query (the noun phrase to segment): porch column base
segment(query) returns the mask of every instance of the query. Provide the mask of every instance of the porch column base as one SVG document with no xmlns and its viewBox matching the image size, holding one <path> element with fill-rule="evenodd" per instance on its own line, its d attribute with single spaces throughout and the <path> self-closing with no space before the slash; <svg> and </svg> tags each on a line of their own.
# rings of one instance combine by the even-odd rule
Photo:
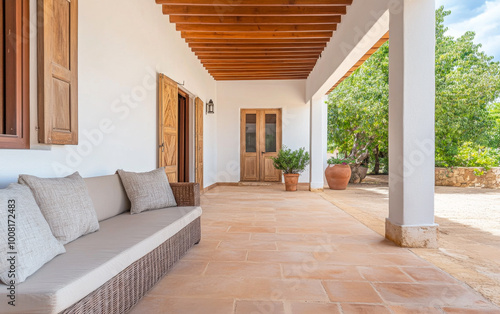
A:
<svg viewBox="0 0 500 314">
<path fill-rule="evenodd" d="M 394 242 L 398 245 L 402 247 L 413 248 L 438 248 L 438 226 L 437 224 L 429 226 L 403 226 L 394 224 L 388 219 L 386 219 L 386 238 Z"/>
<path fill-rule="evenodd" d="M 324 186 L 323 182 L 319 183 L 310 183 L 310 191 L 313 192 L 323 192 L 324 190 Z"/>
</svg>

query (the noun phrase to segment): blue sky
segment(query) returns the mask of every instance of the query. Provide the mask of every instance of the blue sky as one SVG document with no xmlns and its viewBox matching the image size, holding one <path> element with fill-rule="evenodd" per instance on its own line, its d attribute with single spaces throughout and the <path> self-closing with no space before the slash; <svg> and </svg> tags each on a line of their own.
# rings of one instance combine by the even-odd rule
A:
<svg viewBox="0 0 500 314">
<path fill-rule="evenodd" d="M 446 10 L 451 10 L 452 14 L 445 19 L 445 24 L 449 29 L 448 34 L 457 37 L 470 30 L 476 32 L 476 38 L 475 42 L 483 44 L 483 50 L 489 55 L 495 57 L 495 60 L 500 61 L 500 0 L 436 0 L 437 8 L 444 4 Z"/>
<path fill-rule="evenodd" d="M 495 60 L 500 61 L 500 0 L 436 0 L 436 7 L 444 5 L 446 10 L 451 10 L 451 15 L 445 19 L 445 24 L 449 29 L 448 34 L 457 37 L 462 35 L 467 31 L 472 31 L 476 32 L 476 38 L 475 42 L 483 44 L 483 50 L 489 55 L 495 57 Z"/>
</svg>

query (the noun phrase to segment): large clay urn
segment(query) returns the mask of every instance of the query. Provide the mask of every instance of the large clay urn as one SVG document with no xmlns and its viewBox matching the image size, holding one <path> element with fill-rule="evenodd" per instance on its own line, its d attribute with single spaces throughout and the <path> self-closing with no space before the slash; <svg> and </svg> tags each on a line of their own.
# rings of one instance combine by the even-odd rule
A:
<svg viewBox="0 0 500 314">
<path fill-rule="evenodd" d="M 284 174 L 286 191 L 297 191 L 297 187 L 299 176 L 299 174 Z"/>
<path fill-rule="evenodd" d="M 338 164 L 336 165 L 329 165 L 325 171 L 325 175 L 330 189 L 335 190 L 345 190 L 349 182 L 351 175 L 351 169 L 349 165 Z"/>
</svg>

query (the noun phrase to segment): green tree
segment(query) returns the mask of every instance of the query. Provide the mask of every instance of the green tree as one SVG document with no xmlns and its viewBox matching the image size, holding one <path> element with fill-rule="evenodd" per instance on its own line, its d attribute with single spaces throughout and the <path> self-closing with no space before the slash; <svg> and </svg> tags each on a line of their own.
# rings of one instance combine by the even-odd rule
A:
<svg viewBox="0 0 500 314">
<path fill-rule="evenodd" d="M 460 148 L 464 142 L 471 142 L 478 146 L 497 147 L 499 142 L 498 127 L 500 123 L 496 122 L 493 114 L 498 107 L 491 104 L 500 96 L 500 64 L 480 50 L 482 45 L 473 44 L 475 33 L 469 31 L 457 39 L 446 35 L 447 29 L 444 25 L 444 18 L 452 13 L 441 7 L 436 12 L 436 165 L 451 166 L 455 164 Z M 370 156 L 372 161 L 381 156 L 387 156 L 388 144 L 388 71 L 389 45 L 387 42 L 368 60 L 329 95 L 329 143 L 348 156 L 356 157 L 358 165 Z"/>
<path fill-rule="evenodd" d="M 349 77 L 336 88 L 329 96 L 329 141 L 342 153 L 347 157 L 355 158 L 358 166 L 373 154 L 375 160 L 387 153 L 388 143 L 388 78 L 389 74 L 388 57 L 389 46 L 387 42 Z M 353 180 L 357 180 L 356 173 L 357 167 L 353 167 Z"/>
</svg>

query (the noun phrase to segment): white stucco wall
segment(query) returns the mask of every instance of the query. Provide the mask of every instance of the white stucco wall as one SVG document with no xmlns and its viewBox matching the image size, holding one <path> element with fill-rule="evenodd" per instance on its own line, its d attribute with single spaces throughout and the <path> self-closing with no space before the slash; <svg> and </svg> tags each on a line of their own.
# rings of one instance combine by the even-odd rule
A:
<svg viewBox="0 0 500 314">
<path fill-rule="evenodd" d="M 87 0 L 79 2 L 79 122 L 80 142 L 79 146 L 43 146 L 37 144 L 36 123 L 37 84 L 36 79 L 36 31 L 32 31 L 31 46 L 31 90 L 30 94 L 31 112 L 32 150 L 0 150 L 0 187 L 16 181 L 19 174 L 24 173 L 47 177 L 64 175 L 78 170 L 84 177 L 111 174 L 120 168 L 136 171 L 147 171 L 157 167 L 157 72 L 161 72 L 181 83 L 185 80 L 185 88 L 206 102 L 211 98 L 216 102 L 216 83 L 196 58 L 168 18 L 162 14 L 161 6 L 152 1 L 134 0 L 121 1 L 117 0 Z M 210 173 L 216 172 L 217 162 L 217 144 L 216 129 L 217 115 L 205 115 L 204 127 L 205 137 L 205 186 L 212 184 Z M 33 28 L 36 24 L 36 0 L 31 0 L 31 22 Z M 101 125 L 106 132 L 98 131 Z"/>
<path fill-rule="evenodd" d="M 305 80 L 282 80 L 278 81 L 217 81 L 217 90 L 218 100 L 216 104 L 218 144 L 217 148 L 218 164 L 218 170 L 216 177 L 216 182 L 240 182 L 240 109 L 281 108 L 283 113 L 283 144 L 293 149 L 304 147 L 309 151 L 309 136 L 310 108 L 305 99 Z M 309 182 L 309 168 L 300 176 L 300 182 Z"/>
</svg>

